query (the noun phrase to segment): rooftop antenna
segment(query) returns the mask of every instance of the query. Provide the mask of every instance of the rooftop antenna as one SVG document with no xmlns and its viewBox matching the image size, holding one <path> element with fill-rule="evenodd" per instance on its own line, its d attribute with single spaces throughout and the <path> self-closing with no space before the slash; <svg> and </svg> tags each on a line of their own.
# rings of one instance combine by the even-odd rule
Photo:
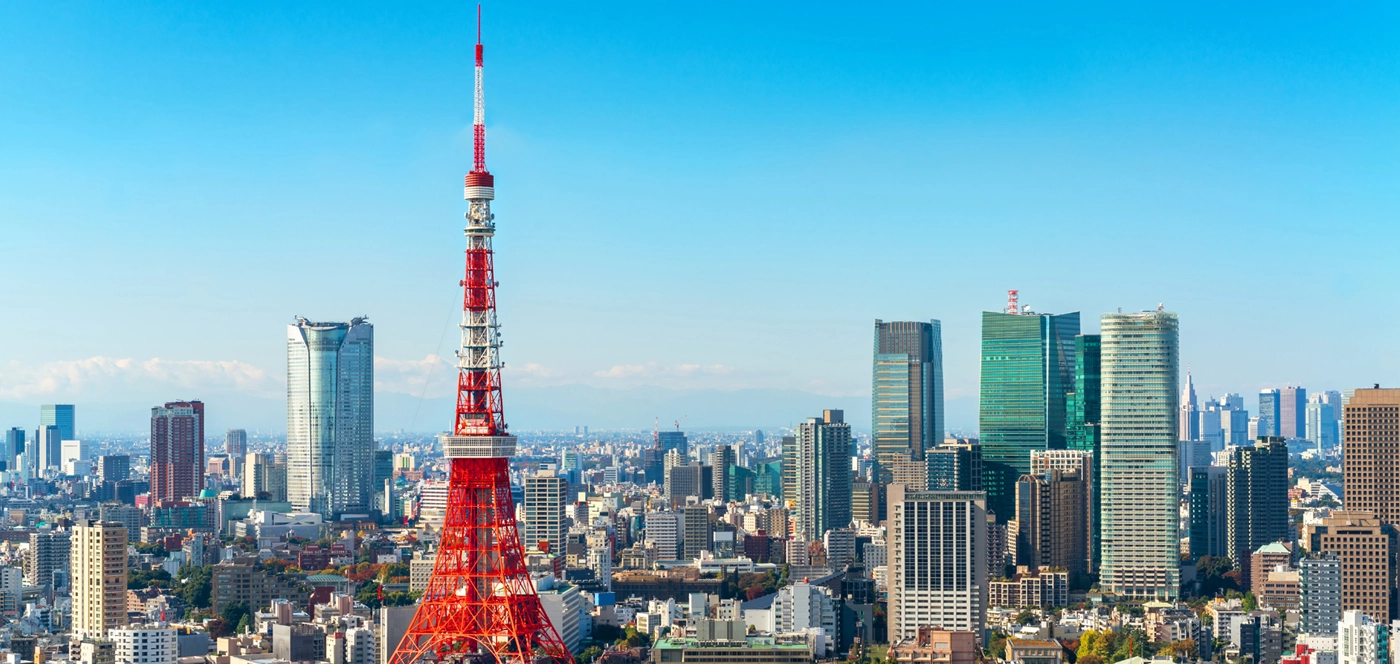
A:
<svg viewBox="0 0 1400 664">
<path fill-rule="evenodd" d="M 1018 295 L 1019 291 L 1015 289 L 1011 289 L 1007 291 L 1007 305 L 1003 313 L 1014 314 L 1020 314 L 1020 309 L 1018 305 Z"/>
</svg>

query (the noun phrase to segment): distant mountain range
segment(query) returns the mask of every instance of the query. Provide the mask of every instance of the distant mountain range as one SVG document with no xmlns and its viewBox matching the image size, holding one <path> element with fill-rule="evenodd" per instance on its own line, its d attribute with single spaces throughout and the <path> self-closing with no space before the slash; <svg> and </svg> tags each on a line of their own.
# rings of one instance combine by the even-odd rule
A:
<svg viewBox="0 0 1400 664">
<path fill-rule="evenodd" d="M 658 417 L 663 428 L 684 417 L 683 430 L 775 430 L 821 414 L 821 410 L 831 408 L 845 410 L 845 418 L 857 431 L 870 431 L 870 397 L 832 397 L 796 390 L 774 389 L 745 389 L 739 390 L 693 389 L 678 390 L 655 387 L 605 389 L 582 385 L 508 389 L 504 395 L 507 420 L 514 430 L 570 430 L 577 425 L 596 429 L 650 429 Z M 206 395 L 178 395 L 171 398 L 202 398 L 207 406 L 206 436 L 218 440 L 226 428 L 244 428 L 250 431 L 281 432 L 285 430 L 285 401 L 229 392 Z M 423 398 L 395 392 L 376 393 L 376 431 L 436 432 L 450 426 L 454 398 Z M 76 401 L 79 432 L 141 433 L 149 431 L 149 411 L 156 403 Z M 32 431 L 38 423 L 38 403 L 0 402 L 0 429 L 19 426 Z M 947 426 L 956 429 L 975 429 L 977 415 L 975 398 L 947 400 Z"/>
</svg>

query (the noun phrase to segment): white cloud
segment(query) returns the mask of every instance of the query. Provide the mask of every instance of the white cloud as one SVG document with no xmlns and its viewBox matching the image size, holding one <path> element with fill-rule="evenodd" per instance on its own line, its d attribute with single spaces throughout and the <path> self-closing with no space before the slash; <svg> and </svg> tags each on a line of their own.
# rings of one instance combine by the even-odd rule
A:
<svg viewBox="0 0 1400 664">
<path fill-rule="evenodd" d="M 237 391 L 262 396 L 273 396 L 281 392 L 281 382 L 257 366 L 236 360 L 169 360 L 157 358 L 141 361 L 130 358 L 111 358 L 97 356 L 86 359 L 49 362 L 38 365 L 28 365 L 13 361 L 0 367 L 0 399 L 23 400 L 45 397 L 62 397 L 86 395 L 106 395 L 129 396 L 159 390 Z"/>
<path fill-rule="evenodd" d="M 596 376 L 606 378 L 687 378 L 700 376 L 727 375 L 732 373 L 732 369 L 721 364 L 704 365 L 698 364 L 685 364 L 663 365 L 653 361 L 639 365 L 616 365 L 608 369 L 595 372 Z"/>
<path fill-rule="evenodd" d="M 451 395 L 455 391 L 456 373 L 455 367 L 449 359 L 435 354 L 430 354 L 419 360 L 398 360 L 376 356 L 375 361 L 375 391 L 393 392 L 419 396 L 425 396 L 438 397 Z"/>
</svg>

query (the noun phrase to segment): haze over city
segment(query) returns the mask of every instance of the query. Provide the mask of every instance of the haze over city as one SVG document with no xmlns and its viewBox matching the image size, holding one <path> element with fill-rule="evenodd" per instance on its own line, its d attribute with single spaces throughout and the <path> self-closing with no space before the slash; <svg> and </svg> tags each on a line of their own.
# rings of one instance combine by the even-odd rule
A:
<svg viewBox="0 0 1400 664">
<path fill-rule="evenodd" d="M 649 427 L 654 417 L 714 428 L 787 426 L 822 407 L 843 406 L 857 428 L 868 429 L 872 320 L 942 320 L 949 428 L 977 430 L 979 313 L 999 310 L 1012 287 L 1038 312 L 1080 311 L 1090 333 L 1102 312 L 1167 308 L 1181 315 L 1181 355 L 1203 396 L 1300 383 L 1323 390 L 1387 381 L 1400 366 L 1385 348 L 1397 321 L 1388 286 L 1396 282 L 1397 85 L 1393 6 L 1355 5 L 1325 15 L 1290 7 L 889 7 L 865 9 L 834 3 L 788 8 L 506 4 L 492 9 L 493 68 L 488 77 L 493 171 L 503 175 L 499 272 L 508 412 L 519 429 Z M 452 395 L 462 207 L 453 182 L 470 156 L 472 7 L 462 3 L 403 6 L 348 4 L 243 7 L 8 4 L 0 8 L 0 223 L 8 247 L 0 293 L 15 324 L 0 326 L 0 416 L 31 418 L 38 403 L 82 403 L 84 430 L 142 432 L 149 404 L 178 397 L 208 400 L 213 425 L 284 429 L 285 325 L 297 315 L 336 321 L 364 315 L 376 324 L 377 429 L 443 430 Z"/>
</svg>

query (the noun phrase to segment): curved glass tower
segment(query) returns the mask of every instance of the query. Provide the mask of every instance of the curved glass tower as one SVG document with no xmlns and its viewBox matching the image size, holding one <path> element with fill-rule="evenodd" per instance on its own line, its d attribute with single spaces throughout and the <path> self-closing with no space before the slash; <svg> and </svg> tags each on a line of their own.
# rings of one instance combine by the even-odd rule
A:
<svg viewBox="0 0 1400 664">
<path fill-rule="evenodd" d="M 351 323 L 317 323 L 299 317 L 288 329 L 288 409 L 287 413 L 288 497 L 294 510 L 316 512 L 331 520 L 347 515 L 369 515 L 373 488 L 373 327 L 363 318 L 353 319 Z"/>
</svg>

